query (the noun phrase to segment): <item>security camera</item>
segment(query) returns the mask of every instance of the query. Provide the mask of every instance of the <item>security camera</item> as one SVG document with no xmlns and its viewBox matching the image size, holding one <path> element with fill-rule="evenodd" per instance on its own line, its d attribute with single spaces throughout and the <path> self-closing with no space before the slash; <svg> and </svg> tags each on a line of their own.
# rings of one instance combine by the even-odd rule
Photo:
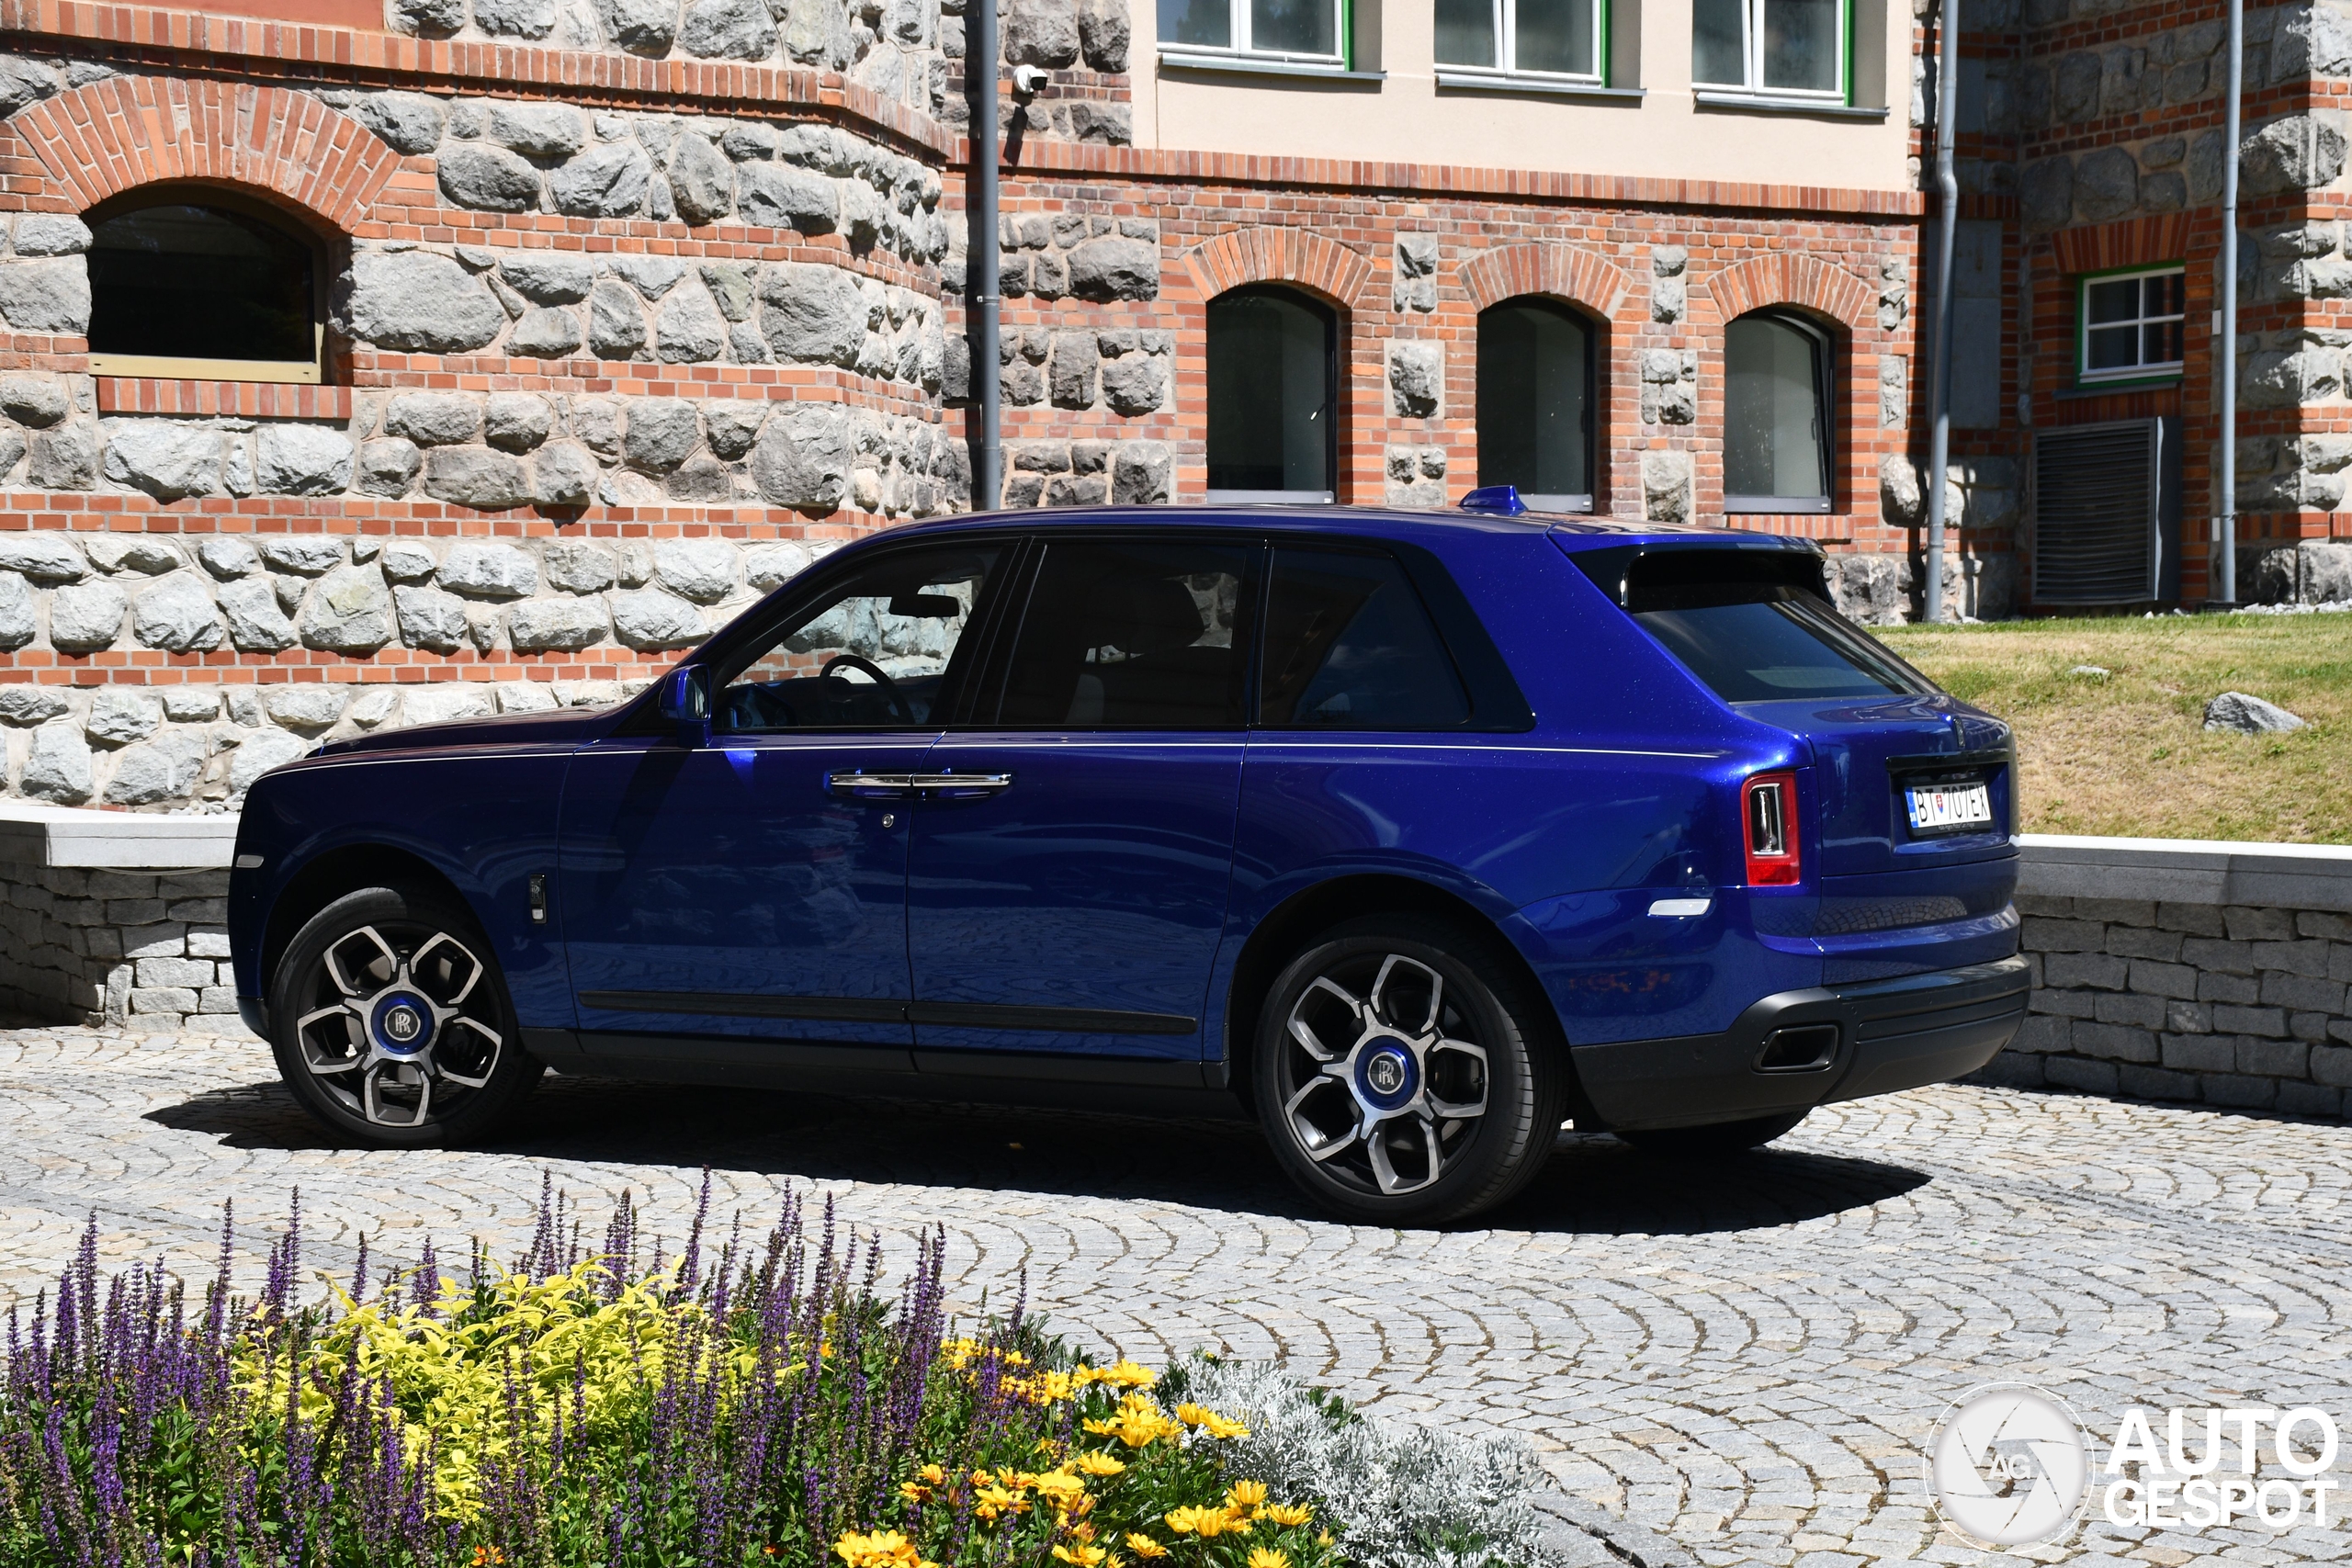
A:
<svg viewBox="0 0 2352 1568">
<path fill-rule="evenodd" d="M 1033 97 L 1048 83 L 1050 73 L 1044 68 L 1031 63 L 1015 66 L 1012 74 L 1014 96 L 1024 98 Z"/>
</svg>

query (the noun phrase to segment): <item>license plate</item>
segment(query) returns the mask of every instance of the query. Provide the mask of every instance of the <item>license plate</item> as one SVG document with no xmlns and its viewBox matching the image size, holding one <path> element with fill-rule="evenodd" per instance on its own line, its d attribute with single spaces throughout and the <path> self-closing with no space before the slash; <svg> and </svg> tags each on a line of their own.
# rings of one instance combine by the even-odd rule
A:
<svg viewBox="0 0 2352 1568">
<path fill-rule="evenodd" d="M 1963 830 L 1973 827 L 1989 826 L 1993 820 L 1988 786 L 1982 783 L 1911 786 L 1905 790 L 1910 826 L 1915 832 L 1930 833 Z"/>
</svg>

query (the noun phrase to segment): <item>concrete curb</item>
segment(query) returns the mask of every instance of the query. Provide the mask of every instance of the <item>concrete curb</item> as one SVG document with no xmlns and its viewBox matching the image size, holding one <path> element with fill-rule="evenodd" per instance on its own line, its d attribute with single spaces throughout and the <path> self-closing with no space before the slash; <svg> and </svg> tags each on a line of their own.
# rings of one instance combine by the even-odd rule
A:
<svg viewBox="0 0 2352 1568">
<path fill-rule="evenodd" d="M 2352 846 L 2035 835 L 2020 835 L 2016 841 L 2020 852 L 2019 896 L 2104 899 L 2340 912 L 2352 911 Z"/>
</svg>

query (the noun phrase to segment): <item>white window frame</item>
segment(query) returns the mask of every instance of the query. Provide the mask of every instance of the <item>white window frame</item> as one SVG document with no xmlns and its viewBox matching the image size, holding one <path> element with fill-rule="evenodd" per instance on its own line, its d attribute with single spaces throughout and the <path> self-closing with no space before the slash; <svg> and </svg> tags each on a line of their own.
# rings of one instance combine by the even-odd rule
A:
<svg viewBox="0 0 2352 1568">
<path fill-rule="evenodd" d="M 2144 350 L 2143 330 L 2147 324 L 2177 321 L 2182 325 L 2184 355 L 2186 343 L 2186 264 L 2176 263 L 2127 270 L 2082 275 L 2077 279 L 2076 380 L 2081 386 L 2177 378 L 2185 373 L 2185 359 L 2136 363 L 2131 366 L 2095 370 L 2089 367 L 2089 339 L 2093 325 L 2090 320 L 2089 293 L 2095 286 L 2130 281 L 2137 285 L 2151 277 L 2176 276 L 2183 277 L 2183 309 L 2179 313 L 2144 314 L 2144 288 L 2136 290 L 2140 312 L 2128 319 L 2098 323 L 2099 330 L 2111 331 L 2129 325 L 2134 329 L 2135 351 Z"/>
<path fill-rule="evenodd" d="M 1763 26 L 1760 12 L 1766 0 L 1740 0 L 1743 70 L 1747 80 L 1732 84 L 1698 80 L 1695 71 L 1695 30 L 1693 88 L 1701 102 L 1730 96 L 1838 106 L 1849 104 L 1853 89 L 1854 0 L 1839 0 L 1837 30 L 1838 81 L 1834 90 L 1767 86 L 1762 80 Z"/>
<path fill-rule="evenodd" d="M 1608 75 L 1609 0 L 1594 0 L 1592 28 L 1592 55 L 1596 69 L 1590 73 L 1568 73 L 1522 69 L 1516 63 L 1518 0 L 1492 0 L 1498 61 L 1485 65 L 1442 61 L 1434 62 L 1441 85 L 1455 85 L 1454 78 L 1567 84 L 1589 86 L 1605 86 Z"/>
<path fill-rule="evenodd" d="M 1332 12 L 1332 35 L 1338 46 L 1336 52 L 1326 54 L 1257 49 L 1251 41 L 1251 0 L 1228 0 L 1229 36 L 1233 41 L 1226 48 L 1161 39 L 1157 49 L 1159 60 L 1170 65 L 1214 66 L 1227 62 L 1250 62 L 1321 72 L 1349 72 L 1351 44 L 1348 33 L 1350 18 L 1348 0 L 1325 0 Z"/>
</svg>

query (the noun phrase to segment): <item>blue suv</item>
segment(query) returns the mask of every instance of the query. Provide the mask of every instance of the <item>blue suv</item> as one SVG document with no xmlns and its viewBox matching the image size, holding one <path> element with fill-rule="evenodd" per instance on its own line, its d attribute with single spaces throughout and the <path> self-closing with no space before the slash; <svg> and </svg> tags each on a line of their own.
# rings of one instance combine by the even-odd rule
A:
<svg viewBox="0 0 2352 1568">
<path fill-rule="evenodd" d="M 1951 1079 L 1986 1064 L 2021 1021 L 2028 983 L 2013 905 L 2013 745 L 2008 727 L 1951 698 L 1832 610 L 1817 547 L 1778 536 L 1496 513 L 1163 508 L 982 515 L 893 530 L 842 549 L 772 594 L 625 705 L 432 726 L 340 741 L 254 785 L 238 838 L 230 910 L 240 994 L 300 1102 L 336 1133 L 395 1145 L 481 1137 L 548 1070 L 631 1078 L 1196 1112 L 1250 1111 L 1296 1182 L 1340 1214 L 1395 1225 L 1453 1220 L 1506 1200 L 1539 1169 L 1564 1120 L 1686 1156 L 1753 1147 L 1791 1130 L 1815 1105 Z"/>
</svg>

